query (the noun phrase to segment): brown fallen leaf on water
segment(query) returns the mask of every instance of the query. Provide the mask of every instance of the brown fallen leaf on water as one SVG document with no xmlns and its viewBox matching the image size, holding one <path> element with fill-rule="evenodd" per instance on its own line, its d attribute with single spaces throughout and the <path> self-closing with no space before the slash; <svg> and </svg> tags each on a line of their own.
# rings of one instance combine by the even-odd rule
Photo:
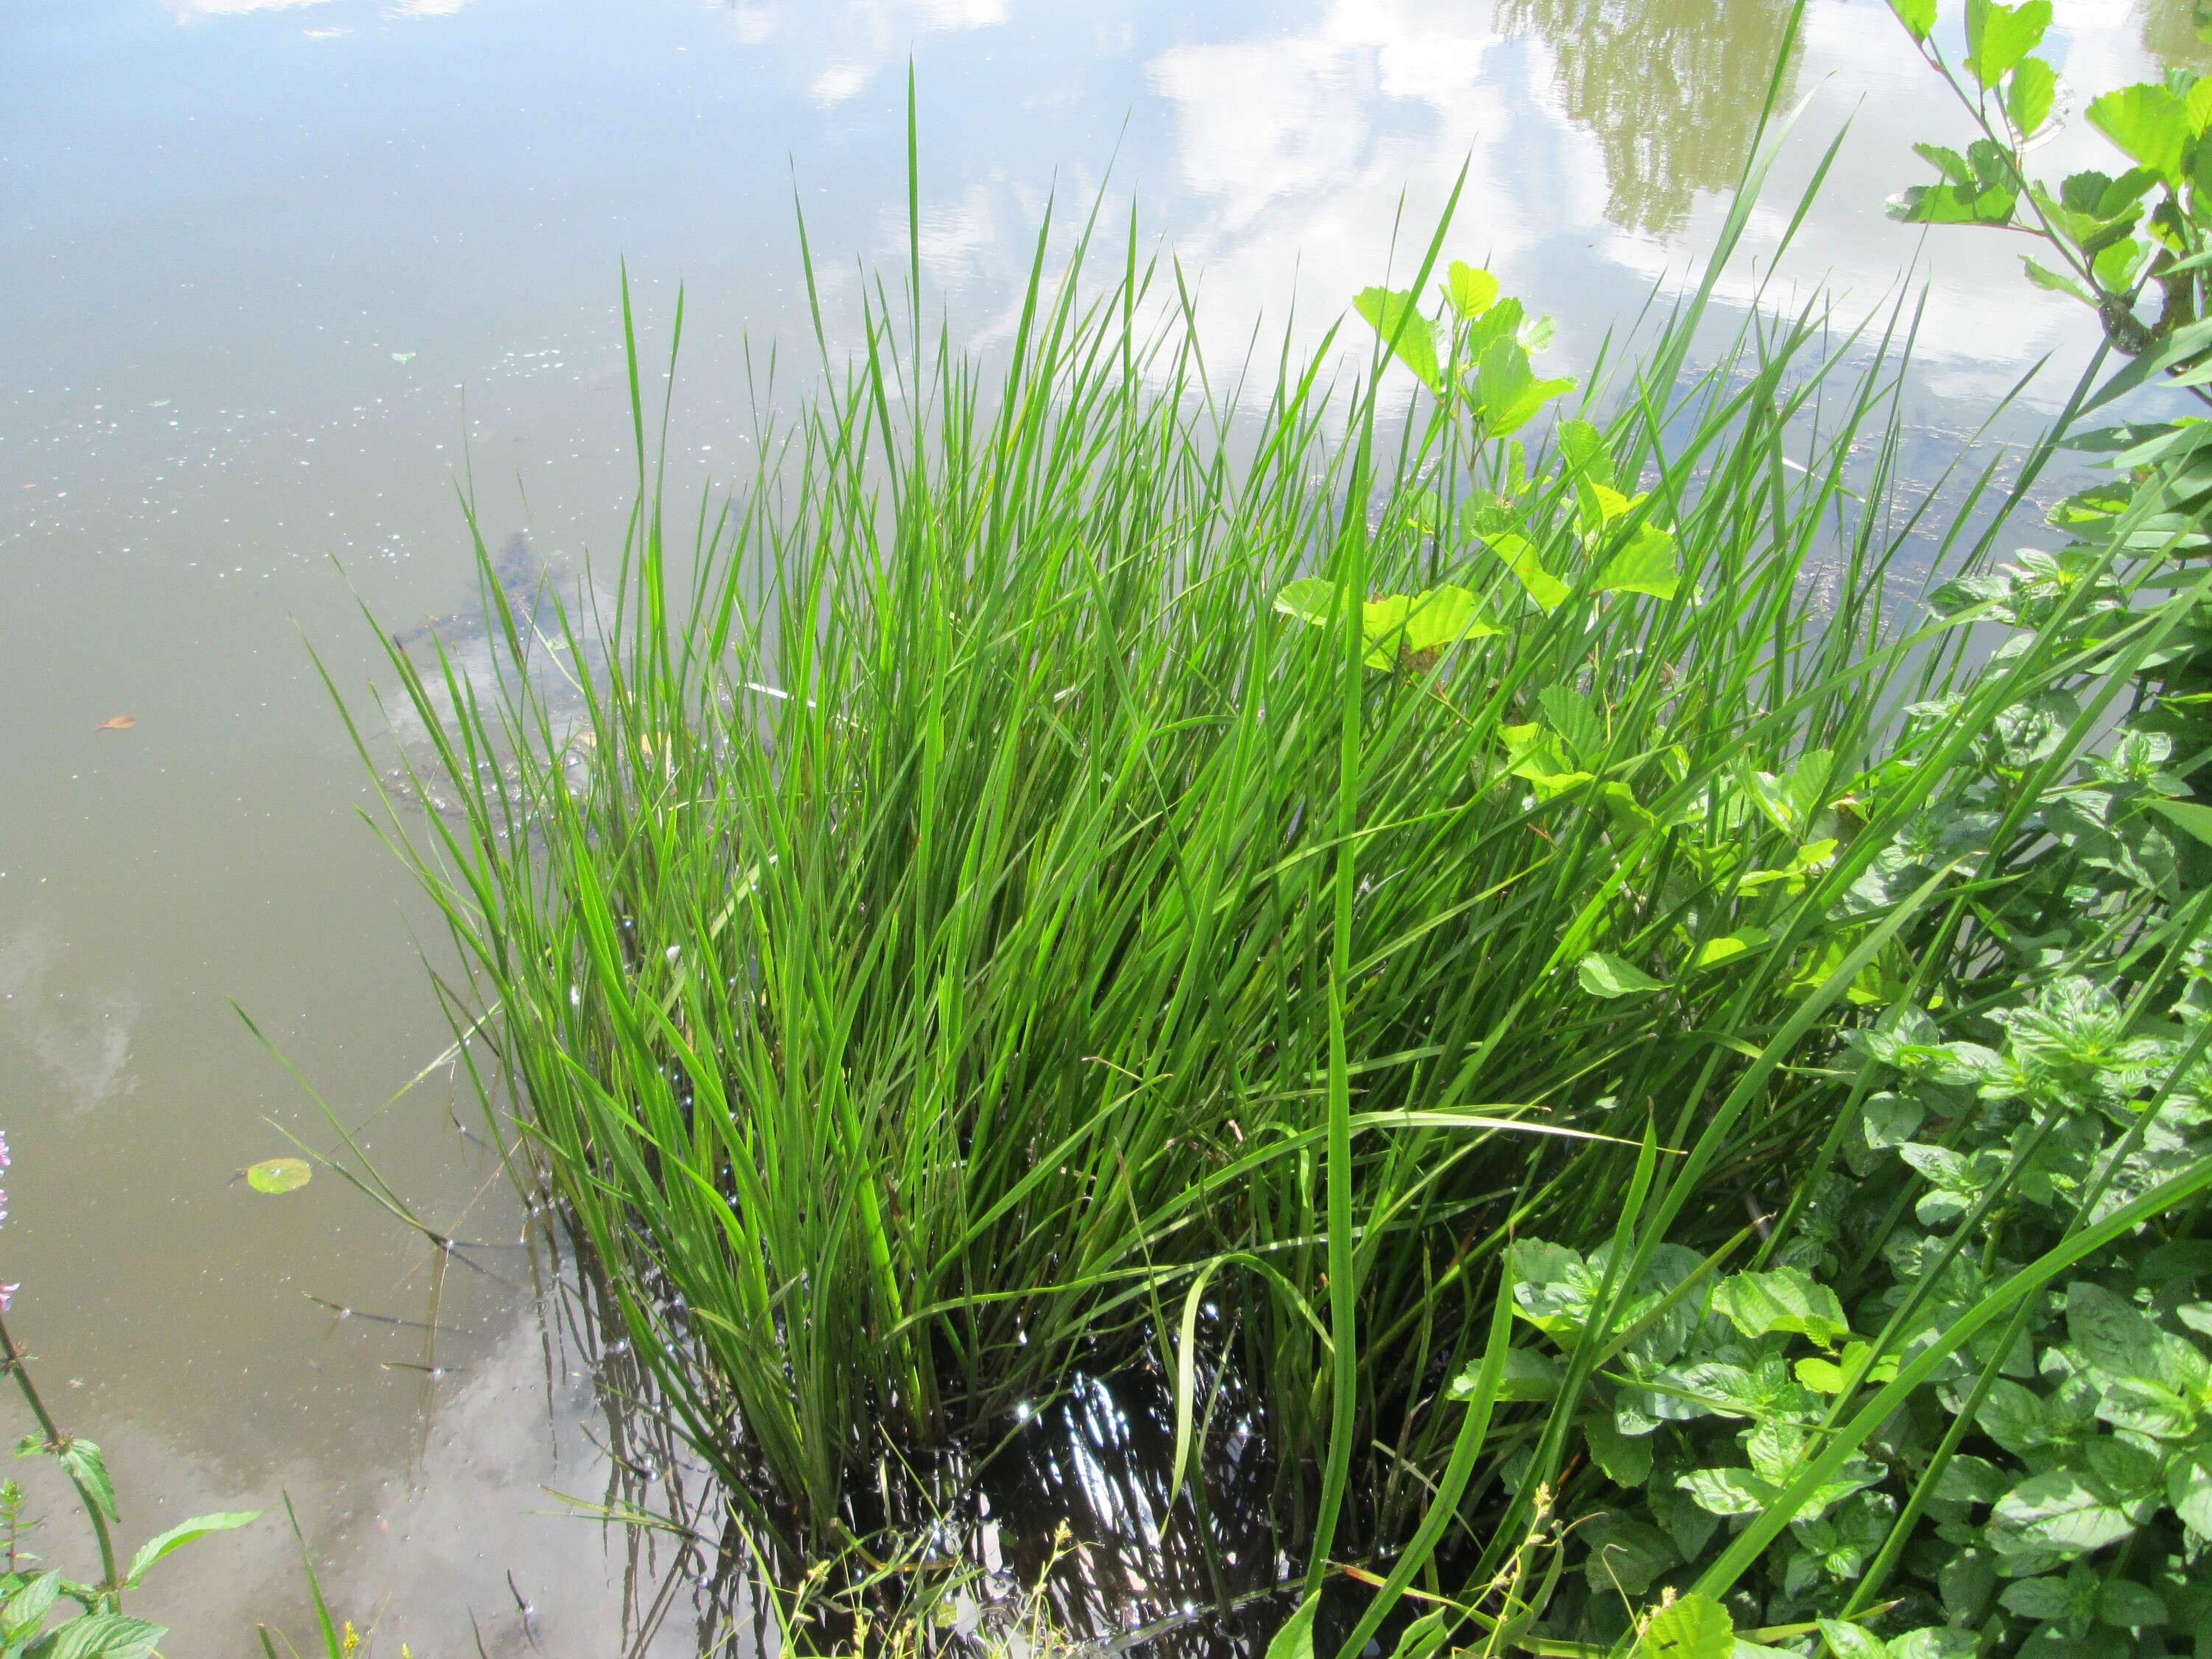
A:
<svg viewBox="0 0 2212 1659">
<path fill-rule="evenodd" d="M 126 714 L 112 717 L 103 721 L 94 728 L 96 732 L 115 730 L 127 730 L 136 726 L 135 717 Z"/>
</svg>

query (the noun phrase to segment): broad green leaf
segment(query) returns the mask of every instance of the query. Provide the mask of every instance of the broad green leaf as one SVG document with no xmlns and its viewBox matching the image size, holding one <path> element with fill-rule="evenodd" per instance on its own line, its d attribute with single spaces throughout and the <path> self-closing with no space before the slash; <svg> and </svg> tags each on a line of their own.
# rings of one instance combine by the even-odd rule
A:
<svg viewBox="0 0 2212 1659">
<path fill-rule="evenodd" d="M 58 1571 L 49 1571 L 28 1579 L 0 1603 L 0 1643 L 18 1643 L 38 1632 L 61 1590 L 61 1574 Z"/>
<path fill-rule="evenodd" d="M 1889 1650 L 1884 1641 L 1855 1624 L 1822 1617 L 1817 1622 L 1822 1635 L 1838 1659 L 1889 1659 Z"/>
<path fill-rule="evenodd" d="M 54 1455 L 82 1491 L 104 1511 L 110 1520 L 118 1520 L 113 1487 L 99 1445 L 83 1438 L 73 1438 L 64 1443 Z"/>
<path fill-rule="evenodd" d="M 1925 142 L 1916 142 L 1912 147 L 1915 152 L 1935 166 L 1946 182 L 1972 188 L 1979 183 L 1972 168 L 1961 153 L 1951 148 Z"/>
<path fill-rule="evenodd" d="M 2051 64 L 2039 58 L 2026 57 L 2016 64 L 2006 90 L 2006 109 L 2016 132 L 2023 140 L 2035 134 L 2049 118 L 2055 101 L 2057 78 Z"/>
<path fill-rule="evenodd" d="M 2212 1447 L 2194 1447 L 2178 1451 L 2169 1457 L 2164 1475 L 2166 1499 L 2185 1522 L 2201 1536 L 2212 1537 Z"/>
<path fill-rule="evenodd" d="M 1554 610 L 1571 595 L 1571 588 L 1545 568 L 1533 546 L 1522 536 L 1510 532 L 1487 538 L 1487 545 L 1504 562 L 1532 600 L 1547 612 Z"/>
<path fill-rule="evenodd" d="M 1663 988 L 1662 982 L 1619 957 L 1602 952 L 1592 952 L 1583 958 L 1577 969 L 1578 981 L 1586 993 L 1602 999 L 1613 1000 Z"/>
<path fill-rule="evenodd" d="M 1498 734 L 1507 749 L 1508 772 L 1533 784 L 1540 798 L 1547 799 L 1590 778 L 1592 775 L 1576 767 L 1562 750 L 1558 734 L 1534 722 L 1499 726 Z"/>
<path fill-rule="evenodd" d="M 2046 268 L 2032 256 L 2023 254 L 2022 258 L 2027 277 L 2036 286 L 2048 290 L 2066 293 L 2093 307 L 2096 302 L 2094 296 L 2072 276 Z"/>
<path fill-rule="evenodd" d="M 2086 1364 L 2112 1381 L 2134 1379 L 2172 1387 L 2189 1385 L 2191 1380 L 2169 1362 L 2168 1345 L 2186 1346 L 2166 1334 L 2136 1307 L 2092 1281 L 2075 1281 L 2068 1286 L 2066 1312 L 2069 1337 Z"/>
<path fill-rule="evenodd" d="M 1291 581 L 1276 595 L 1274 610 L 1310 624 L 1326 626 L 1335 618 L 1339 586 L 1322 577 L 1307 577 Z"/>
<path fill-rule="evenodd" d="M 1563 1373 L 1558 1361 L 1529 1347 L 1511 1347 L 1507 1351 L 1496 1398 L 1504 1401 L 1539 1401 L 1557 1398 Z M 1457 1401 L 1473 1398 L 1484 1361 L 1477 1359 L 1448 1386 L 1448 1396 Z"/>
<path fill-rule="evenodd" d="M 1937 9 L 1936 0 L 1889 0 L 1890 8 L 1916 42 L 1924 41 L 1935 25 Z"/>
<path fill-rule="evenodd" d="M 1568 418 L 1559 422 L 1557 436 L 1559 449 L 1568 474 L 1578 481 L 1584 479 L 1612 488 L 1616 483 L 1611 454 L 1597 427 L 1580 418 Z"/>
<path fill-rule="evenodd" d="M 1800 1383 L 1817 1393 L 1832 1395 L 1842 1392 L 1847 1374 L 1863 1363 L 1870 1345 L 1851 1341 L 1835 1359 L 1815 1355 L 1797 1360 L 1792 1372 Z M 1893 1354 L 1876 1363 L 1864 1375 L 1863 1381 L 1879 1385 L 1894 1379 L 1899 1366 L 1899 1358 Z"/>
<path fill-rule="evenodd" d="M 1432 324 L 1419 313 L 1415 295 L 1409 292 L 1370 288 L 1355 295 L 1354 308 L 1389 345 L 1394 356 L 1440 398 L 1446 395 Z"/>
<path fill-rule="evenodd" d="M 2117 295 L 2124 294 L 2134 286 L 2136 272 L 2146 254 L 2145 244 L 2137 237 L 2125 236 L 2104 246 L 2092 261 L 2092 276 L 2100 289 Z"/>
<path fill-rule="evenodd" d="M 1320 1599 L 1320 1592 L 1316 1591 L 1306 1597 L 1273 1637 L 1267 1649 L 1266 1659 L 1314 1659 L 1313 1628 Z"/>
<path fill-rule="evenodd" d="M 2143 1504 L 2128 1500 L 2070 1468 L 2062 1468 L 2027 1478 L 1994 1505 L 1990 1521 L 1991 1540 L 2002 1549 L 2015 1553 L 2024 1546 L 2049 1548 L 2068 1557 L 2087 1553 L 2130 1536 L 2146 1517 Z"/>
<path fill-rule="evenodd" d="M 26 1650 L 26 1659 L 146 1659 L 167 1632 L 167 1628 L 108 1612 L 78 1617 L 54 1628 Z"/>
<path fill-rule="evenodd" d="M 1700 945 L 1688 965 L 1692 969 L 1701 969 L 1719 965 L 1766 945 L 1771 938 L 1765 931 L 1755 927 L 1747 927 L 1730 933 L 1709 939 Z"/>
<path fill-rule="evenodd" d="M 1963 224 L 2002 227 L 2010 223 L 2016 202 L 2014 192 L 2000 187 L 1990 189 L 1946 183 L 1935 185 L 1909 187 L 1890 199 L 1885 209 L 1892 217 L 1911 223 Z"/>
<path fill-rule="evenodd" d="M 1742 1272 L 1723 1279 L 1713 1291 L 1713 1305 L 1747 1338 L 1754 1340 L 1772 1332 L 1805 1335 L 1820 1346 L 1832 1348 L 1849 1334 L 1848 1322 L 1834 1291 L 1815 1282 L 1800 1268 L 1782 1266 L 1769 1272 Z"/>
<path fill-rule="evenodd" d="M 1605 725 L 1585 695 L 1569 685 L 1557 684 L 1545 687 L 1537 696 L 1547 723 L 1563 738 L 1569 757 L 1584 763 L 1593 763 L 1604 752 L 1607 738 Z"/>
<path fill-rule="evenodd" d="M 257 1163 L 246 1170 L 248 1185 L 257 1192 L 270 1194 L 288 1194 L 307 1185 L 312 1176 L 312 1168 L 305 1160 L 295 1158 L 276 1158 Z"/>
<path fill-rule="evenodd" d="M 1517 339 L 1496 340 L 1483 351 L 1477 363 L 1473 389 L 1475 410 L 1487 435 L 1494 437 L 1511 433 L 1527 423 L 1547 402 L 1573 389 L 1575 383 L 1571 378 L 1537 380 L 1533 373 L 1528 350 Z"/>
<path fill-rule="evenodd" d="M 1653 1438 L 1650 1436 L 1631 1436 L 1621 1433 L 1610 1414 L 1602 1411 L 1586 1416 L 1582 1424 L 1593 1463 L 1613 1483 L 1626 1487 L 1642 1486 L 1650 1476 L 1654 1462 Z M 1641 1588 L 1625 1585 L 1632 1595 L 1641 1594 Z M 1674 1553 L 1670 1545 L 1668 1551 L 1668 1560 L 1663 1565 L 1672 1565 Z"/>
<path fill-rule="evenodd" d="M 2021 3 L 2008 6 L 1996 0 L 1966 0 L 1967 68 L 1984 88 L 1995 87 L 2001 78 L 2040 43 L 2051 21 L 2051 0 L 2021 0 Z"/>
<path fill-rule="evenodd" d="M 1678 1477 L 1677 1484 L 1708 1512 L 1723 1516 L 1756 1514 L 1770 1505 L 1778 1491 L 1744 1467 L 1694 1470 Z"/>
<path fill-rule="evenodd" d="M 1732 1619 L 1725 1607 L 1707 1595 L 1692 1592 L 1652 1613 L 1632 1649 L 1632 1659 L 1731 1659 L 1735 1639 Z"/>
<path fill-rule="evenodd" d="M 2100 1582 L 2096 1594 L 2096 1614 L 2102 1622 L 2119 1628 L 2136 1629 L 2166 1625 L 2169 1615 L 2164 1601 L 2150 1589 L 2128 1579 L 2112 1578 Z"/>
<path fill-rule="evenodd" d="M 2162 799 L 2154 799 L 2148 803 L 2169 820 L 2199 841 L 2212 844 L 2212 809 L 2194 803 Z"/>
<path fill-rule="evenodd" d="M 1408 652 L 1425 652 L 1473 638 L 1498 635 L 1504 631 L 1500 624 L 1481 614 L 1476 596 L 1464 587 L 1447 584 L 1419 593 L 1412 599 L 1404 621 L 1403 647 Z M 1371 628 L 1368 633 L 1370 642 L 1378 636 Z"/>
<path fill-rule="evenodd" d="M 2023 1618 L 2051 1622 L 2063 1622 L 2087 1610 L 2080 1604 L 2089 1598 L 2081 1597 L 2066 1578 L 2052 1575 L 2041 1575 L 2017 1580 L 2003 1588 L 1997 1599 L 2002 1607 Z"/>
<path fill-rule="evenodd" d="M 2087 112 L 2089 121 L 2134 161 L 2177 187 L 2180 182 L 2184 149 L 2191 135 L 2186 105 L 2165 87 L 2153 83 L 2142 83 L 2110 91 L 2092 101 Z"/>
<path fill-rule="evenodd" d="M 1449 301 L 1461 317 L 1471 320 L 1489 310 L 1499 295 L 1499 281 L 1486 269 L 1470 266 L 1462 262 L 1454 260 L 1448 268 L 1446 288 Z"/>
<path fill-rule="evenodd" d="M 1607 563 L 1593 586 L 1599 591 L 1635 592 L 1668 601 L 1674 598 L 1680 586 L 1680 574 L 1675 557 L 1675 540 L 1671 532 L 1647 522 L 1639 526 Z"/>
<path fill-rule="evenodd" d="M 172 1552 L 212 1533 L 243 1527 L 259 1518 L 260 1511 L 248 1512 L 216 1512 L 192 1517 L 148 1540 L 135 1554 L 125 1580 L 125 1587 L 136 1586 L 146 1571 Z"/>
</svg>

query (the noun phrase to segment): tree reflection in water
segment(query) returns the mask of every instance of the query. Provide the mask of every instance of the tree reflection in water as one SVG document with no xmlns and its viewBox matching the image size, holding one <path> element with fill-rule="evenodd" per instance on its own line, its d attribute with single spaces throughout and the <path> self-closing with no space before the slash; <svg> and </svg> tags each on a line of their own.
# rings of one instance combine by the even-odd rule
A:
<svg viewBox="0 0 2212 1659">
<path fill-rule="evenodd" d="M 1496 16 L 1502 32 L 1536 34 L 1552 48 L 1565 113 L 1599 141 L 1609 186 L 1607 218 L 1629 229 L 1664 237 L 1684 227 L 1696 191 L 1731 188 L 1741 168 L 1785 33 L 1790 7 L 1776 0 L 1498 0 Z M 1801 32 L 1784 69 L 1780 105 L 1791 103 L 1803 48 Z"/>
</svg>

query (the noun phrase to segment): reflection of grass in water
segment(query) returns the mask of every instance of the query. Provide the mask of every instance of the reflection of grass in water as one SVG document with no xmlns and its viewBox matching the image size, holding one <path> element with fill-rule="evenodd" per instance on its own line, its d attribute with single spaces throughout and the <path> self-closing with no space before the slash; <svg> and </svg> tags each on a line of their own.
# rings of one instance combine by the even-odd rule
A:
<svg viewBox="0 0 2212 1659">
<path fill-rule="evenodd" d="M 1552 47 L 1566 115 L 1597 137 L 1610 189 L 1607 216 L 1626 228 L 1665 237 L 1684 226 L 1695 191 L 1724 190 L 1734 184 L 1750 145 L 1789 22 L 1790 7 L 1769 0 L 1498 0 L 1497 22 L 1506 32 L 1537 33 Z M 1802 50 L 1799 40 L 1785 66 L 1782 102 L 1790 102 Z"/>
</svg>

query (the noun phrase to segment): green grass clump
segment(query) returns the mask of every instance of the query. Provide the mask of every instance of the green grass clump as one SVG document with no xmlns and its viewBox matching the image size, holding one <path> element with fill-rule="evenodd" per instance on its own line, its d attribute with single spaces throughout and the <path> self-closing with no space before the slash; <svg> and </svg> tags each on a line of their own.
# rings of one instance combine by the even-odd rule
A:
<svg viewBox="0 0 2212 1659">
<path fill-rule="evenodd" d="M 1390 1533 L 1417 1494 L 1396 1471 L 1441 1451 L 1426 1391 L 1487 1322 L 1495 1261 L 1516 1230 L 1572 1244 L 1610 1237 L 1629 1183 L 1677 1231 L 1739 1232 L 1753 1194 L 1820 1142 L 1826 1080 L 1793 1069 L 1838 1020 L 1910 978 L 1920 893 L 1842 902 L 1967 742 L 1961 726 L 1892 754 L 1894 709 L 1949 674 L 1952 636 L 1885 631 L 1888 574 L 1917 526 L 1890 498 L 1901 341 L 1829 337 L 1822 313 L 1753 314 L 1697 374 L 1683 368 L 1711 281 L 1582 392 L 1578 415 L 1539 441 L 1538 331 L 1460 266 L 1435 329 L 1419 313 L 1443 231 L 1400 306 L 1361 303 L 1403 358 L 1411 326 L 1428 331 L 1433 387 L 1401 422 L 1380 367 L 1337 385 L 1338 346 L 1209 373 L 1181 281 L 1134 256 L 1094 292 L 1085 283 L 1093 226 L 1052 280 L 1040 242 L 1012 347 L 991 372 L 921 329 L 918 246 L 903 306 L 866 305 L 864 353 L 785 421 L 763 422 L 756 473 L 675 546 L 630 349 L 640 482 L 609 615 L 568 617 L 581 726 L 517 673 L 495 691 L 393 656 L 464 811 L 400 833 L 453 927 L 535 1158 L 606 1267 L 634 1338 L 698 1444 L 737 1485 L 762 1472 L 808 1524 L 837 1527 L 850 1472 L 884 1446 L 989 1445 L 1069 1373 L 1153 1352 L 1188 1396 L 1201 1299 L 1260 1389 L 1288 1516 L 1322 1516 L 1314 1553 Z M 509 656 L 544 648 L 488 578 Z"/>
</svg>

